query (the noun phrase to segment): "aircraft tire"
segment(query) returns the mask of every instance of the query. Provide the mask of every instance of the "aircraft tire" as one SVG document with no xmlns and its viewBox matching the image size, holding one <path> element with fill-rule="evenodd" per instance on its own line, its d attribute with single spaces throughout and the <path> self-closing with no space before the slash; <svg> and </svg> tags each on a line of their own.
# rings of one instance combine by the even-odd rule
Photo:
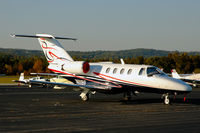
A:
<svg viewBox="0 0 200 133">
<path fill-rule="evenodd" d="M 168 95 L 165 95 L 164 98 L 164 103 L 165 105 L 169 105 L 170 104 L 170 100 Z"/>
<path fill-rule="evenodd" d="M 84 101 L 88 101 L 89 99 L 89 94 L 87 94 L 84 96 L 80 98 Z"/>
</svg>

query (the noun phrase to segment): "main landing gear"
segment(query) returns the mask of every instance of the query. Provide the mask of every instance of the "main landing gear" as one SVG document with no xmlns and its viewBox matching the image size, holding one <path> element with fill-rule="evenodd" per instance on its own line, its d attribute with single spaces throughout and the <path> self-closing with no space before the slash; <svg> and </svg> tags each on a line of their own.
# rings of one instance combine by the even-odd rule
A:
<svg viewBox="0 0 200 133">
<path fill-rule="evenodd" d="M 89 99 L 90 93 L 89 95 L 89 91 L 90 90 L 86 89 L 80 94 L 81 99 L 84 101 L 88 101 Z"/>
</svg>

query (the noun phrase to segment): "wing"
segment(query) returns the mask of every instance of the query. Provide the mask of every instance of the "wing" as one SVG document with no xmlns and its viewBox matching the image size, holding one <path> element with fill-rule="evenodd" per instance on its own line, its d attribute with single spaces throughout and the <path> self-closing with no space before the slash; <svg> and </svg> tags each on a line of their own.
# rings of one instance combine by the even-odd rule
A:
<svg viewBox="0 0 200 133">
<path fill-rule="evenodd" d="M 30 83 L 37 84 L 47 84 L 54 85 L 65 86 L 80 87 L 87 88 L 93 90 L 97 90 L 101 89 L 102 90 L 106 90 L 111 89 L 107 86 L 99 85 L 85 85 L 83 84 L 82 86 L 80 82 L 80 84 L 66 83 L 52 82 L 44 81 L 30 80 Z"/>
<path fill-rule="evenodd" d="M 46 81 L 30 80 L 31 83 L 35 83 L 46 84 L 62 86 L 70 86 L 83 88 L 87 88 L 91 90 L 91 91 L 106 92 L 107 92 L 115 88 L 119 89 L 123 87 L 114 82 L 103 78 L 97 77 L 84 76 L 78 75 L 58 75 L 61 77 L 67 80 L 68 81 L 60 81 L 52 78 L 53 80 L 50 79 L 50 81 Z M 57 79 L 59 79 L 58 77 Z"/>
<path fill-rule="evenodd" d="M 36 75 L 39 76 L 37 75 L 48 76 L 55 76 L 68 77 L 73 77 L 71 76 L 58 73 L 29 73 L 32 75 Z"/>
<path fill-rule="evenodd" d="M 15 80 L 11 80 L 14 82 L 26 84 L 28 83 L 24 81 Z"/>
<path fill-rule="evenodd" d="M 36 75 L 49 76 L 56 76 L 60 74 L 52 73 L 29 73 L 32 75 Z"/>
</svg>

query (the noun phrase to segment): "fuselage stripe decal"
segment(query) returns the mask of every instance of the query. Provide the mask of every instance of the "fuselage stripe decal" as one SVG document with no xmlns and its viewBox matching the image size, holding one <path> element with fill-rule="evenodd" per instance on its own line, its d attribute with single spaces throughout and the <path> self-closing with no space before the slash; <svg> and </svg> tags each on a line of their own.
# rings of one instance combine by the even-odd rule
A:
<svg viewBox="0 0 200 133">
<path fill-rule="evenodd" d="M 123 86 L 118 85 L 118 84 L 103 77 L 102 76 L 103 76 L 116 80 L 123 82 L 128 83 L 132 85 L 136 85 L 145 87 L 156 88 L 151 86 L 146 85 L 133 82 L 123 80 L 119 79 L 106 75 L 100 73 L 94 72 L 95 75 L 99 76 L 101 79 L 104 79 L 111 82 L 112 83 L 116 84 L 117 86 L 110 85 L 106 84 L 96 81 L 89 79 L 74 75 L 69 73 L 63 72 L 58 70 L 50 69 L 50 70 L 58 73 L 62 73 L 68 75 L 78 78 L 82 79 L 96 83 L 107 86 L 120 88 Z M 98 75 L 103 75 L 101 76 Z"/>
<path fill-rule="evenodd" d="M 62 60 L 63 61 L 60 57 L 56 56 L 55 54 L 50 51 L 49 50 L 49 54 L 53 59 L 52 61 L 47 61 L 49 62 L 53 62 L 54 60 L 54 59 L 53 56 L 57 58 L 58 59 Z"/>
<path fill-rule="evenodd" d="M 115 79 L 113 80 L 118 80 L 120 83 L 120 81 L 123 82 L 130 83 L 130 84 L 142 86 L 154 88 L 154 87 L 146 85 L 133 82 L 120 79 L 116 78 L 106 75 L 100 73 L 94 72 L 92 72 L 102 78 L 104 77 L 101 76 L 104 76 L 108 78 Z M 104 78 L 104 79 L 105 79 L 106 78 Z"/>
<path fill-rule="evenodd" d="M 89 81 L 103 85 L 113 87 L 121 88 L 123 86 L 118 86 L 120 85 L 116 86 L 110 85 L 99 82 L 89 79 L 88 79 L 78 76 L 64 72 L 58 70 L 50 69 L 50 70 L 54 72 L 61 73 L 75 77 Z"/>
</svg>

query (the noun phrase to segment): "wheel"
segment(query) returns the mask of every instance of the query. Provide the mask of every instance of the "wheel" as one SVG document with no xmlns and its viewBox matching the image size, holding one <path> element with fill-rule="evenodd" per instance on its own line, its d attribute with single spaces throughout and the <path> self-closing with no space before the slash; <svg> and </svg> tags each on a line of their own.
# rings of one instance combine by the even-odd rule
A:
<svg viewBox="0 0 200 133">
<path fill-rule="evenodd" d="M 88 101 L 89 99 L 89 94 L 87 94 L 82 97 L 80 98 L 84 101 Z"/>
<path fill-rule="evenodd" d="M 170 101 L 170 100 L 168 95 L 165 95 L 164 99 L 164 103 L 165 105 L 169 105 Z"/>
</svg>

